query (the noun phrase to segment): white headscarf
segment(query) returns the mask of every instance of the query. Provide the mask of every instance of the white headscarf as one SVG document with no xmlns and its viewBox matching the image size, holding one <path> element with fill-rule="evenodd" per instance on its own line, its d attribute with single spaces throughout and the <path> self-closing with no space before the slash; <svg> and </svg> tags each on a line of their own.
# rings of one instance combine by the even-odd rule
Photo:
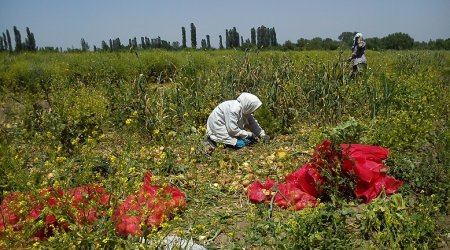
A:
<svg viewBox="0 0 450 250">
<path fill-rule="evenodd" d="M 359 32 L 355 34 L 352 46 L 352 49 L 354 49 L 356 45 L 356 41 L 358 37 L 361 38 L 362 41 L 363 37 L 362 33 L 359 33 Z"/>
<path fill-rule="evenodd" d="M 243 110 L 242 111 L 244 115 L 250 114 L 256 111 L 262 104 L 262 103 L 257 96 L 253 95 L 254 94 L 243 92 L 237 99 L 241 104 L 243 106 Z"/>
</svg>

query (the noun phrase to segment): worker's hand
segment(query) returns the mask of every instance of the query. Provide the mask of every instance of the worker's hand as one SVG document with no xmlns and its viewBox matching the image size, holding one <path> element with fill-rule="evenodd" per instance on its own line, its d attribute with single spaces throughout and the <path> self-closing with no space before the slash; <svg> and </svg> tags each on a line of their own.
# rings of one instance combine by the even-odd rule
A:
<svg viewBox="0 0 450 250">
<path fill-rule="evenodd" d="M 253 135 L 252 137 L 247 136 L 246 138 L 242 139 L 238 138 L 235 147 L 236 149 L 240 149 L 251 144 L 256 141 L 256 139 Z"/>
<path fill-rule="evenodd" d="M 259 139 L 264 143 L 268 143 L 270 139 L 270 137 L 263 132 L 259 135 Z"/>
<path fill-rule="evenodd" d="M 247 132 L 248 134 L 245 138 L 245 139 L 254 140 L 255 136 L 252 132 Z"/>
<path fill-rule="evenodd" d="M 241 149 L 241 148 L 245 147 L 246 144 L 245 143 L 244 139 L 237 139 L 237 141 L 234 147 L 237 149 Z"/>
<path fill-rule="evenodd" d="M 270 136 L 269 136 L 265 134 L 259 138 L 261 139 L 263 143 L 268 143 L 270 140 Z"/>
<path fill-rule="evenodd" d="M 249 131 L 247 137 L 246 137 L 242 140 L 244 140 L 246 146 L 256 141 L 257 139 L 254 133 L 250 132 Z"/>
</svg>

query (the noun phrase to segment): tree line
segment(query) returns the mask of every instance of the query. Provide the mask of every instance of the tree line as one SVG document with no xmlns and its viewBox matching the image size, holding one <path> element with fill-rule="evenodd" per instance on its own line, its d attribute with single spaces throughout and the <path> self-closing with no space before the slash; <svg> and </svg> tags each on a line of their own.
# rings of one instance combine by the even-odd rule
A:
<svg viewBox="0 0 450 250">
<path fill-rule="evenodd" d="M 338 36 L 338 40 L 334 40 L 330 38 L 323 39 L 319 37 L 311 39 L 300 38 L 295 42 L 288 40 L 282 44 L 278 44 L 275 27 L 269 28 L 263 25 L 259 27 L 250 29 L 250 37 L 245 39 L 234 27 L 225 30 L 225 37 L 219 36 L 219 42 L 218 47 L 213 47 L 211 44 L 210 34 L 201 39 L 199 48 L 197 42 L 197 30 L 195 25 L 191 22 L 190 27 L 190 43 L 188 48 L 187 39 L 186 28 L 181 26 L 181 44 L 177 41 L 171 42 L 161 39 L 161 37 L 151 38 L 145 36 L 138 39 L 136 37 L 128 39 L 128 43 L 124 43 L 118 38 L 106 40 L 102 40 L 100 48 L 93 46 L 93 51 L 118 51 L 128 49 L 164 49 L 168 50 L 193 49 L 209 50 L 216 49 L 243 49 L 241 50 L 256 49 L 295 50 L 335 50 L 341 48 L 348 48 L 352 45 L 354 35 L 358 32 L 343 32 Z M 450 38 L 444 39 L 429 40 L 428 42 L 420 42 L 416 41 L 406 33 L 396 32 L 381 38 L 375 37 L 364 38 L 368 49 L 375 50 L 408 50 L 412 49 L 441 50 L 450 50 Z M 15 25 L 13 28 L 14 36 L 14 47 L 8 28 L 0 37 L 0 51 L 16 52 L 41 50 L 62 52 L 62 47 L 44 47 L 38 48 L 33 34 L 27 26 L 26 29 L 27 36 L 23 43 L 20 32 Z M 67 51 L 89 51 L 91 46 L 81 37 L 81 49 L 67 48 Z"/>
<path fill-rule="evenodd" d="M 20 32 L 15 25 L 13 28 L 14 35 L 14 39 L 15 45 L 13 49 L 13 44 L 11 40 L 11 36 L 9 31 L 7 28 L 6 32 L 7 33 L 3 32 L 1 37 L 0 38 L 0 51 L 18 52 L 25 51 L 35 51 L 37 50 L 36 41 L 33 34 L 28 27 L 26 27 L 26 31 L 27 35 L 24 42 L 22 42 L 22 40 Z"/>
</svg>

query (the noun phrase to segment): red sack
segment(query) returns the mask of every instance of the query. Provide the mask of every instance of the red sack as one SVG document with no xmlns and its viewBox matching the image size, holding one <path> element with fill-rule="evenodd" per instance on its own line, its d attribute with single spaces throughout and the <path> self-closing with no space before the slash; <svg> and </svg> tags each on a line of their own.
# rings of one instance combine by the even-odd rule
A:
<svg viewBox="0 0 450 250">
<path fill-rule="evenodd" d="M 0 205 L 0 240 L 3 233 L 8 227 L 12 227 L 14 231 L 18 231 L 22 230 L 24 222 L 31 222 L 35 224 L 37 220 L 43 219 L 44 226 L 38 229 L 33 237 L 39 240 L 46 239 L 54 234 L 54 229 L 58 228 L 66 231 L 69 230 L 69 224 L 65 222 L 60 223 L 56 215 L 52 214 L 41 215 L 49 207 L 62 208 L 74 222 L 82 225 L 88 223 L 93 223 L 100 217 L 105 215 L 110 206 L 110 202 L 111 195 L 106 193 L 105 189 L 99 186 L 91 185 L 69 189 L 67 192 L 50 188 L 43 189 L 38 194 L 34 196 L 30 193 L 10 193 L 4 197 L 4 199 Z M 116 231 L 120 235 L 125 236 L 130 235 L 134 236 L 138 235 L 142 235 L 142 230 L 141 225 L 148 226 L 159 226 L 165 221 L 175 212 L 186 207 L 186 202 L 184 194 L 176 188 L 168 186 L 164 188 L 151 185 L 151 173 L 147 172 L 144 178 L 144 185 L 139 191 L 132 195 L 129 195 L 115 210 L 112 217 L 115 222 Z M 26 202 L 26 204 L 30 204 L 23 213 L 19 214 L 18 204 L 22 202 Z"/>
<path fill-rule="evenodd" d="M 250 201 L 254 203 L 258 203 L 266 200 L 271 198 L 272 187 L 275 185 L 274 181 L 270 179 L 266 179 L 266 181 L 262 183 L 260 181 L 256 181 L 251 184 L 247 187 L 247 194 L 249 198 Z"/>
<path fill-rule="evenodd" d="M 248 197 L 251 202 L 259 202 L 264 201 L 269 202 L 272 197 L 273 190 L 278 190 L 274 198 L 274 203 L 284 208 L 301 209 L 307 206 L 314 206 L 316 203 L 316 198 L 322 191 L 319 187 L 328 180 L 321 175 L 320 171 L 329 170 L 333 174 L 341 175 L 342 177 L 347 178 L 353 173 L 356 177 L 356 187 L 354 191 L 356 197 L 364 199 L 365 202 L 369 202 L 380 194 L 384 189 L 387 195 L 398 191 L 398 188 L 404 184 L 400 181 L 386 175 L 387 167 L 383 162 L 389 155 L 389 149 L 376 146 L 360 144 L 341 144 L 340 147 L 343 151 L 335 149 L 330 141 L 327 140 L 315 147 L 315 152 L 307 163 L 295 171 L 289 174 L 285 178 L 285 183 L 279 183 L 277 188 L 273 188 L 275 184 L 272 180 L 268 179 L 263 183 L 256 181 L 249 186 L 247 192 Z M 348 181 L 353 181 L 350 177 Z"/>
<path fill-rule="evenodd" d="M 116 222 L 116 230 L 119 235 L 125 236 L 130 235 L 134 236 L 138 235 L 142 235 L 142 229 L 140 225 L 144 225 L 144 227 L 159 227 L 164 222 L 170 218 L 172 214 L 185 207 L 186 205 L 186 200 L 184 194 L 176 188 L 168 186 L 164 188 L 151 185 L 151 173 L 147 172 L 144 178 L 144 185 L 138 192 L 127 197 L 123 202 L 119 204 L 118 208 L 114 211 L 112 219 Z"/>
<path fill-rule="evenodd" d="M 105 211 L 107 206 L 109 205 L 110 194 L 107 194 L 104 188 L 99 186 L 89 185 L 69 189 L 67 192 L 67 200 L 72 201 L 70 205 L 76 210 L 75 214 L 70 216 L 75 219 L 76 222 L 82 224 L 87 223 L 92 223 L 96 221 L 102 212 L 96 211 L 100 209 L 100 210 Z"/>
<path fill-rule="evenodd" d="M 318 169 L 314 165 L 307 163 L 297 170 L 287 175 L 285 178 L 286 183 L 289 183 L 307 193 L 315 197 L 321 192 L 318 189 L 318 183 L 320 183 L 320 175 Z"/>
<path fill-rule="evenodd" d="M 295 186 L 289 183 L 286 184 L 281 182 L 278 186 L 278 191 L 275 196 L 274 203 L 281 207 L 296 210 L 300 210 L 304 208 L 309 206 L 311 207 L 316 205 L 316 198 L 308 193 L 304 192 Z"/>
<path fill-rule="evenodd" d="M 355 190 L 355 195 L 359 198 L 363 198 L 364 202 L 369 202 L 378 196 L 382 192 L 383 188 L 388 195 L 398 191 L 398 188 L 402 186 L 403 182 L 387 175 L 386 176 L 387 168 L 382 162 L 389 156 L 389 149 L 376 146 L 359 144 L 342 144 L 339 146 L 343 149 L 343 153 L 347 155 L 354 164 L 353 168 L 357 179 L 357 184 Z"/>
<path fill-rule="evenodd" d="M 351 158 L 355 159 L 356 158 L 365 158 L 368 160 L 373 161 L 378 163 L 382 163 L 382 160 L 384 160 L 388 158 L 389 154 L 389 149 L 384 148 L 377 146 L 361 144 L 342 144 L 339 146 L 343 149 L 343 154 L 347 155 Z"/>
<path fill-rule="evenodd" d="M 377 197 L 381 193 L 384 188 L 386 194 L 388 195 L 397 192 L 399 188 L 403 185 L 403 182 L 395 179 L 395 178 L 385 175 L 383 175 L 369 183 L 363 181 L 359 181 L 355 189 L 355 194 L 358 198 L 362 198 L 367 203 L 368 203 Z"/>
</svg>

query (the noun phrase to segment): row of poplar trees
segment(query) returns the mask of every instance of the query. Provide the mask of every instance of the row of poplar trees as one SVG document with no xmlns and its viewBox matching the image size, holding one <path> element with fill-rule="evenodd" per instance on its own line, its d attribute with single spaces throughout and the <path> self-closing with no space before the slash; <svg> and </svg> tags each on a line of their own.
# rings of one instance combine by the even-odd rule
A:
<svg viewBox="0 0 450 250">
<path fill-rule="evenodd" d="M 224 45 L 222 35 L 219 35 L 219 49 L 230 48 L 237 48 L 243 46 L 256 46 L 260 48 L 278 46 L 275 28 L 268 28 L 264 26 L 261 26 L 256 29 L 252 27 L 250 39 L 244 40 L 235 27 L 225 30 L 225 47 Z M 14 34 L 14 40 L 15 44 L 14 49 L 9 30 L 7 30 L 0 37 L 0 51 L 20 52 L 23 51 L 37 51 L 36 41 L 33 34 L 28 27 L 26 28 L 27 36 L 23 43 L 20 32 L 15 25 L 13 28 Z M 170 49 L 174 46 L 179 47 L 179 44 L 171 44 L 159 37 L 155 39 L 150 39 L 146 37 L 141 37 L 141 44 L 138 43 L 136 38 L 129 40 L 129 47 L 140 47 L 144 49 L 149 48 L 163 48 Z M 119 37 L 113 40 L 110 38 L 109 43 L 102 41 L 101 50 L 118 50 L 125 47 L 120 42 Z M 195 24 L 191 23 L 190 26 L 191 44 L 191 48 L 197 49 L 197 37 Z M 208 34 L 205 39 L 201 39 L 201 49 L 211 49 L 210 36 Z M 186 33 L 185 27 L 182 27 L 182 41 L 181 48 L 187 48 Z M 81 51 L 89 51 L 89 45 L 82 37 L 81 42 Z"/>
<path fill-rule="evenodd" d="M 18 52 L 25 51 L 35 51 L 37 50 L 36 41 L 33 34 L 28 27 L 26 27 L 26 31 L 27 35 L 24 42 L 22 42 L 22 40 L 20 32 L 15 25 L 13 28 L 15 45 L 14 48 L 11 40 L 11 36 L 8 29 L 7 28 L 6 32 L 3 32 L 1 37 L 0 35 L 0 51 Z"/>
<path fill-rule="evenodd" d="M 246 45 L 252 45 L 260 47 L 269 47 L 278 45 L 277 41 L 275 28 L 268 28 L 264 26 L 261 26 L 256 29 L 254 28 L 251 29 L 251 38 L 244 41 L 243 37 L 239 35 L 239 34 L 234 26 L 232 29 L 226 29 L 225 34 L 225 47 L 223 44 L 223 40 L 222 35 L 219 35 L 219 49 L 228 48 L 235 48 L 240 47 Z M 191 48 L 197 48 L 197 42 L 196 27 L 192 22 L 190 25 L 191 44 Z M 210 36 L 206 34 L 206 39 L 201 39 L 201 49 L 211 49 L 210 40 Z M 186 48 L 187 46 L 186 31 L 185 27 L 182 27 L 182 42 L 181 47 Z"/>
<path fill-rule="evenodd" d="M 222 35 L 219 35 L 219 49 L 229 48 L 237 48 L 245 46 L 256 46 L 260 48 L 264 48 L 278 46 L 275 28 L 268 28 L 264 26 L 261 26 L 256 29 L 252 27 L 250 39 L 244 40 L 235 27 L 225 30 L 225 44 Z M 141 37 L 140 42 L 136 37 L 128 40 L 128 46 L 122 44 L 119 38 L 113 39 L 109 39 L 109 43 L 102 40 L 100 50 L 105 51 L 115 51 L 127 48 L 140 48 L 144 49 L 157 48 L 172 49 L 187 48 L 187 41 L 186 28 L 181 26 L 182 34 L 182 40 L 181 45 L 177 42 L 170 42 L 163 40 L 159 37 L 152 39 L 145 37 Z M 191 48 L 198 49 L 196 26 L 191 22 L 190 28 Z M 200 48 L 203 49 L 211 49 L 210 35 L 206 35 L 205 39 L 201 39 Z M 89 47 L 83 38 L 81 42 L 82 47 L 82 51 L 86 51 Z M 94 45 L 94 50 L 98 50 L 95 47 Z"/>
</svg>

